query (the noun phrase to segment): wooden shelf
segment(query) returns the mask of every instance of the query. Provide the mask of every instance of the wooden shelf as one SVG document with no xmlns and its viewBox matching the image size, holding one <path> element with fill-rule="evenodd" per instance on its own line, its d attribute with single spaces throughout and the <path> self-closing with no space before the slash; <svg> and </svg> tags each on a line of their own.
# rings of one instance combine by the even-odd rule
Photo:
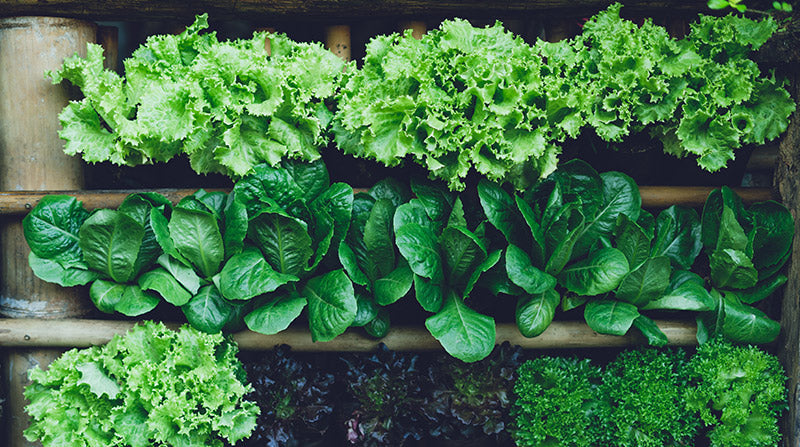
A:
<svg viewBox="0 0 800 447">
<path fill-rule="evenodd" d="M 458 15 L 462 17 L 473 16 L 498 18 L 505 17 L 517 18 L 559 14 L 580 17 L 591 14 L 608 6 L 612 1 L 583 0 L 407 0 L 203 0 L 188 2 L 177 0 L 106 0 L 87 2 L 75 0 L 0 0 L 0 16 L 59 16 L 100 20 L 186 20 L 206 11 L 214 19 L 246 18 L 250 20 L 267 19 L 274 23 L 278 19 L 295 18 L 305 20 L 330 21 L 332 17 L 339 21 L 358 19 L 372 19 L 386 17 L 429 17 Z M 661 11 L 670 13 L 708 11 L 705 0 L 680 1 L 676 0 L 651 1 L 633 0 L 626 2 L 626 11 Z"/>
<path fill-rule="evenodd" d="M 0 192 L 0 215 L 20 215 L 25 214 L 33 208 L 43 196 L 51 194 L 64 194 L 73 196 L 80 200 L 87 209 L 107 208 L 114 209 L 118 207 L 122 201 L 128 194 L 136 192 L 156 192 L 164 195 L 174 203 L 187 195 L 194 193 L 197 189 L 154 189 L 150 190 L 79 191 L 10 191 Z M 640 190 L 644 208 L 664 208 L 674 204 L 692 207 L 699 207 L 703 205 L 709 192 L 715 187 L 699 186 L 641 186 Z M 769 200 L 777 198 L 771 188 L 733 188 L 742 198 L 745 203 L 750 203 Z"/>
<path fill-rule="evenodd" d="M 382 342 L 391 349 L 401 351 L 440 351 L 443 347 L 422 327 L 393 327 L 385 338 L 378 340 L 364 336 L 360 330 L 351 329 L 330 342 L 313 342 L 307 329 L 290 328 L 276 335 L 264 335 L 245 330 L 233 335 L 241 350 L 269 350 L 280 344 L 291 345 L 293 350 L 303 352 L 344 351 L 355 352 L 372 351 Z M 0 347 L 11 348 L 82 348 L 106 343 L 115 335 L 124 333 L 133 326 L 136 322 L 80 319 L 54 320 L 34 319 L 0 319 Z M 513 324 L 497 324 L 497 343 L 507 342 L 529 349 L 561 349 L 607 347 L 625 347 L 645 344 L 644 338 L 637 335 L 615 336 L 598 334 L 582 322 L 569 322 L 557 321 L 552 323 L 544 333 L 534 338 L 524 338 Z M 694 323 L 670 320 L 657 322 L 672 346 L 687 346 L 696 345 L 696 327 Z M 172 323 L 170 327 L 176 328 L 180 324 Z"/>
</svg>

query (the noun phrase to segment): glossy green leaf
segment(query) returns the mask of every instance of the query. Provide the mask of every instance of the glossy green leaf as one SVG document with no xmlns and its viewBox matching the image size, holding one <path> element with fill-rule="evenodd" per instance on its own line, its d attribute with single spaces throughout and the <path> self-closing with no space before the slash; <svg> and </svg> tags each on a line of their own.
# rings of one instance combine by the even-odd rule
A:
<svg viewBox="0 0 800 447">
<path fill-rule="evenodd" d="M 226 260 L 237 254 L 241 253 L 244 247 L 244 240 L 246 236 L 248 227 L 248 217 L 246 207 L 239 201 L 235 199 L 235 194 L 232 193 L 228 195 L 224 211 L 224 222 L 223 241 L 225 257 L 223 258 Z"/>
<path fill-rule="evenodd" d="M 352 283 L 343 270 L 337 270 L 311 279 L 307 282 L 301 293 L 308 301 L 309 313 L 309 324 L 313 341 L 329 341 L 345 331 L 355 319 L 357 308 L 357 304 Z"/>
<path fill-rule="evenodd" d="M 294 294 L 286 294 L 280 293 L 269 297 L 262 303 L 244 317 L 244 321 L 249 329 L 255 332 L 268 335 L 276 334 L 286 329 L 302 312 L 306 305 L 306 299 Z"/>
<path fill-rule="evenodd" d="M 145 291 L 153 291 L 158 293 L 165 301 L 176 306 L 181 306 L 185 304 L 192 298 L 192 294 L 183 287 L 168 271 L 163 268 L 156 268 L 141 275 L 138 279 L 138 283 L 140 288 Z"/>
<path fill-rule="evenodd" d="M 399 228 L 411 223 L 416 224 L 429 229 L 432 233 L 436 231 L 434 223 L 428 216 L 422 203 L 417 199 L 413 199 L 408 202 L 403 204 L 396 209 L 393 221 L 394 231 L 397 232 Z"/>
<path fill-rule="evenodd" d="M 502 256 L 502 250 L 498 249 L 488 255 L 485 260 L 474 268 L 468 279 L 461 295 L 465 299 L 469 296 L 473 289 L 481 279 L 482 275 L 492 269 L 500 260 Z"/>
<path fill-rule="evenodd" d="M 650 258 L 646 261 L 638 268 L 625 276 L 617 289 L 615 296 L 617 299 L 636 305 L 634 306 L 640 307 L 661 296 L 670 284 L 671 270 L 671 266 L 669 258 L 663 257 Z"/>
<path fill-rule="evenodd" d="M 224 244 L 217 221 L 213 214 L 206 212 L 184 209 L 177 206 L 173 211 L 168 225 L 171 237 L 178 252 L 195 266 L 203 277 L 210 277 L 218 273 L 224 258 Z"/>
<path fill-rule="evenodd" d="M 770 296 L 780 287 L 787 282 L 788 278 L 784 275 L 777 275 L 764 281 L 761 281 L 754 286 L 750 288 L 742 290 L 737 290 L 735 293 L 743 303 L 749 304 L 753 304 L 762 300 Z"/>
<path fill-rule="evenodd" d="M 406 295 L 412 287 L 414 275 L 407 263 L 402 259 L 396 269 L 391 272 L 386 276 L 377 280 L 374 286 L 374 294 L 376 302 L 382 306 L 386 306 L 395 302 Z"/>
<path fill-rule="evenodd" d="M 709 259 L 711 271 L 711 280 L 714 287 L 723 288 L 744 289 L 752 287 L 757 283 L 758 274 L 751 260 L 745 253 L 738 250 L 730 249 L 714 250 Z"/>
<path fill-rule="evenodd" d="M 641 198 L 638 187 L 630 177 L 622 173 L 613 171 L 601 174 L 602 182 L 602 204 L 592 217 L 587 216 L 587 224 L 574 248 L 573 259 L 584 256 L 599 239 L 610 239 L 617 223 L 617 218 L 621 215 L 625 215 L 634 221 L 638 218 L 641 207 Z"/>
<path fill-rule="evenodd" d="M 186 265 L 192 264 L 182 256 L 177 250 L 171 237 L 168 225 L 169 221 L 160 208 L 152 208 L 150 216 L 150 224 L 157 242 L 160 246 L 164 254 L 176 259 Z"/>
<path fill-rule="evenodd" d="M 727 249 L 736 250 L 744 252 L 748 244 L 748 237 L 737 220 L 731 208 L 724 206 L 720 222 L 719 235 L 715 250 L 722 250 Z"/>
<path fill-rule="evenodd" d="M 593 253 L 586 259 L 569 265 L 558 275 L 558 282 L 568 290 L 580 295 L 593 296 L 609 292 L 615 289 L 629 272 L 628 262 L 624 254 L 615 248 L 603 248 Z"/>
<path fill-rule="evenodd" d="M 737 220 L 743 219 L 745 213 L 743 204 L 740 197 L 731 189 L 724 185 L 722 188 L 713 190 L 707 198 L 702 212 L 701 233 L 701 238 L 702 246 L 708 250 L 715 249 L 719 238 L 720 228 L 720 223 L 724 207 L 730 208 Z"/>
<path fill-rule="evenodd" d="M 355 327 L 362 327 L 374 319 L 378 313 L 379 307 L 372 297 L 366 294 L 357 292 L 356 293 L 357 308 L 356 315 L 352 324 L 351 325 Z"/>
<path fill-rule="evenodd" d="M 526 202 L 519 196 L 515 196 L 516 205 L 529 229 L 532 237 L 530 248 L 530 252 L 531 262 L 535 265 L 543 266 L 546 265 L 545 238 L 540 225 L 536 218 L 535 213 L 527 202 Z"/>
<path fill-rule="evenodd" d="M 334 183 L 311 202 L 309 208 L 315 219 L 315 226 L 320 227 L 319 219 L 325 216 L 330 216 L 330 221 L 325 224 L 331 227 L 333 231 L 332 238 L 328 246 L 319 243 L 320 238 L 316 236 L 315 241 L 317 244 L 317 257 L 323 257 L 330 247 L 337 250 L 339 244 L 345 237 L 348 231 L 352 215 L 354 197 L 352 187 L 344 183 Z"/>
<path fill-rule="evenodd" d="M 435 283 L 428 279 L 415 274 L 413 280 L 416 299 L 424 310 L 430 312 L 438 312 L 441 308 L 444 301 L 444 287 L 440 284 Z"/>
<path fill-rule="evenodd" d="M 297 186 L 303 191 L 304 195 L 309 202 L 313 200 L 329 187 L 330 183 L 330 177 L 326 166 L 322 159 L 310 162 L 292 159 L 284 159 L 281 163 L 281 167 L 292 179 Z"/>
<path fill-rule="evenodd" d="M 771 266 L 781 267 L 786 255 L 791 249 L 792 242 L 794 235 L 794 222 L 792 216 L 784 206 L 774 201 L 753 204 L 748 210 L 752 220 L 755 233 L 752 245 L 753 253 L 753 264 L 759 272 L 759 279 L 764 279 L 770 275 L 762 275 L 762 271 Z"/>
<path fill-rule="evenodd" d="M 566 292 L 562 298 L 561 303 L 561 307 L 564 312 L 577 308 L 581 306 L 587 302 L 589 298 L 584 296 L 578 295 L 570 292 Z"/>
<path fill-rule="evenodd" d="M 206 333 L 219 333 L 234 318 L 236 311 L 234 307 L 224 299 L 215 286 L 209 285 L 200 289 L 197 294 L 193 296 L 191 300 L 181 307 L 183 312 L 191 326 Z"/>
<path fill-rule="evenodd" d="M 382 338 L 386 336 L 390 328 L 390 314 L 384 309 L 380 309 L 376 317 L 364 326 L 365 331 L 372 337 L 377 338 Z"/>
<path fill-rule="evenodd" d="M 77 264 L 70 267 L 64 267 L 56 261 L 48 259 L 39 258 L 35 253 L 31 251 L 28 257 L 28 263 L 36 277 L 45 281 L 57 284 L 63 287 L 70 287 L 84 285 L 99 278 L 99 273 L 88 269 L 84 264 L 81 268 Z"/>
<path fill-rule="evenodd" d="M 144 291 L 137 285 L 126 285 L 119 301 L 114 306 L 115 311 L 127 316 L 132 317 L 139 316 L 147 313 L 156 308 L 160 301 L 159 297 L 151 293 Z"/>
<path fill-rule="evenodd" d="M 400 252 L 406 260 L 414 273 L 420 276 L 430 279 L 436 283 L 441 283 L 444 278 L 444 268 L 439 249 L 439 245 L 435 234 L 429 229 L 414 223 L 408 223 L 399 228 L 395 227 L 395 241 Z"/>
<path fill-rule="evenodd" d="M 649 345 L 659 347 L 666 346 L 669 342 L 669 341 L 666 335 L 657 325 L 653 320 L 643 315 L 641 315 L 633 321 L 633 326 L 637 328 L 645 337 L 647 340 Z"/>
<path fill-rule="evenodd" d="M 73 262 L 80 262 L 82 254 L 79 242 L 79 230 L 89 215 L 88 211 L 82 207 L 82 203 L 73 197 L 61 195 L 47 195 L 42 198 L 34 209 L 23 218 L 22 225 L 25 238 L 32 251 L 39 258 L 57 261 L 66 266 Z"/>
<path fill-rule="evenodd" d="M 365 225 L 363 234 L 364 242 L 369 257 L 369 261 L 375 265 L 377 277 L 386 277 L 395 267 L 395 254 L 393 222 L 395 207 L 388 199 L 378 199 L 374 204 Z"/>
<path fill-rule="evenodd" d="M 163 196 L 159 194 L 151 192 L 131 194 L 127 196 L 117 210 L 129 216 L 142 225 L 145 230 L 134 267 L 134 277 L 154 264 L 162 252 L 151 224 L 151 213 L 154 208 L 171 209 L 171 202 Z"/>
<path fill-rule="evenodd" d="M 132 279 L 136 260 L 144 236 L 145 230 L 143 226 L 127 215 L 113 210 L 102 209 L 96 212 L 84 222 L 79 232 L 80 238 L 80 246 L 87 265 L 92 269 L 98 271 L 115 282 L 124 283 Z"/>
<path fill-rule="evenodd" d="M 412 179 L 411 184 L 411 188 L 417 199 L 434 225 L 437 232 L 443 229 L 452 209 L 455 198 L 454 195 L 445 189 L 435 184 L 427 182 L 423 182 Z"/>
<path fill-rule="evenodd" d="M 695 210 L 675 206 L 671 206 L 659 214 L 656 220 L 656 237 L 652 250 L 652 256 L 667 256 L 677 268 L 690 269 L 702 247 L 700 239 L 701 226 Z"/>
<path fill-rule="evenodd" d="M 442 345 L 449 354 L 465 362 L 472 362 L 480 360 L 488 356 L 495 346 L 495 326 L 493 318 L 481 314 L 471 309 L 454 293 L 450 292 L 440 311 L 426 320 L 425 325 L 429 331 Z"/>
<path fill-rule="evenodd" d="M 576 244 L 584 227 L 584 219 L 575 203 L 566 206 L 560 210 L 552 225 L 543 230 L 545 237 L 546 251 L 549 255 L 545 268 L 545 272 L 552 275 L 558 275 L 564 268 L 572 257 L 574 245 Z"/>
<path fill-rule="evenodd" d="M 608 300 L 599 300 L 597 301 L 591 301 L 586 304 L 584 311 L 584 317 L 587 324 L 591 329 L 601 334 L 620 335 L 625 335 L 633 324 L 633 323 L 640 315 L 637 308 L 633 304 L 618 301 Z"/>
<path fill-rule="evenodd" d="M 181 285 L 193 295 L 197 293 L 201 285 L 202 280 L 191 267 L 164 253 L 158 258 L 158 264 L 171 274 Z"/>
<path fill-rule="evenodd" d="M 370 280 L 367 276 L 361 269 L 355 253 L 351 247 L 346 243 L 340 244 L 338 253 L 340 262 L 353 283 L 369 288 L 371 287 Z"/>
<path fill-rule="evenodd" d="M 399 207 L 400 205 L 409 201 L 411 197 L 411 193 L 408 186 L 393 178 L 387 177 L 377 182 L 369 189 L 368 194 L 376 200 L 383 199 L 389 200 L 395 208 Z"/>
<path fill-rule="evenodd" d="M 556 284 L 556 278 L 540 270 L 531 264 L 531 260 L 523 250 L 514 245 L 509 245 L 506 251 L 505 261 L 506 269 L 509 279 L 515 284 L 523 289 L 527 293 L 531 295 L 538 295 L 542 294 L 548 290 L 554 289 Z"/>
<path fill-rule="evenodd" d="M 552 321 L 555 315 L 556 310 L 561 300 L 559 294 L 554 289 L 550 289 L 542 293 L 535 295 L 529 295 L 518 298 L 516 309 L 516 323 L 522 335 L 529 338 L 538 336 L 545 331 Z"/>
<path fill-rule="evenodd" d="M 682 310 L 704 312 L 712 311 L 715 307 L 715 301 L 706 289 L 703 284 L 692 281 L 686 281 L 666 291 L 664 295 L 645 304 L 642 308 L 646 310 Z"/>
<path fill-rule="evenodd" d="M 230 300 L 248 300 L 257 296 L 272 292 L 284 285 L 299 280 L 296 276 L 276 272 L 266 261 L 260 251 L 252 247 L 229 259 L 222 269 L 219 275 L 219 290 L 223 297 Z"/>
<path fill-rule="evenodd" d="M 116 305 L 121 301 L 126 285 L 100 279 L 93 282 L 90 288 L 89 293 L 90 298 L 96 307 L 101 311 L 105 313 L 114 313 Z"/>
<path fill-rule="evenodd" d="M 459 227 L 446 227 L 439 238 L 439 245 L 444 263 L 445 277 L 452 286 L 461 285 L 465 283 L 475 267 L 486 259 L 487 253 L 482 241 L 471 232 L 465 228 Z"/>
<path fill-rule="evenodd" d="M 646 260 L 650 258 L 651 243 L 651 239 L 643 229 L 626 215 L 622 214 L 617 218 L 617 226 L 615 232 L 615 242 L 614 246 L 620 250 L 626 257 L 632 269 L 636 269 L 643 264 Z"/>
<path fill-rule="evenodd" d="M 770 343 L 776 339 L 780 331 L 780 323 L 771 319 L 763 312 L 755 308 L 748 306 L 726 296 L 724 300 L 724 318 L 722 324 L 721 332 L 726 339 L 733 342 L 742 343 L 759 344 Z"/>
<path fill-rule="evenodd" d="M 295 218 L 276 213 L 265 212 L 251 219 L 248 234 L 262 252 L 265 258 L 272 268 L 278 272 L 301 277 L 313 255 L 312 242 L 305 223 Z"/>
<path fill-rule="evenodd" d="M 526 247 L 530 244 L 528 236 L 531 233 L 525 229 L 527 225 L 514 199 L 498 185 L 483 178 L 479 183 L 477 189 L 481 205 L 487 219 L 496 229 L 500 231 L 509 243 L 522 247 Z"/>
</svg>

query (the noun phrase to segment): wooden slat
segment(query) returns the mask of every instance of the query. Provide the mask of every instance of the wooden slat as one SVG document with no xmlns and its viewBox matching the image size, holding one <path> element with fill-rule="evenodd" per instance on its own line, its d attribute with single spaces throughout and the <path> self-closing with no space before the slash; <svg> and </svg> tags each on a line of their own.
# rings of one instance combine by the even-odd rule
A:
<svg viewBox="0 0 800 447">
<path fill-rule="evenodd" d="M 422 327 L 394 327 L 385 338 L 378 340 L 367 337 L 358 330 L 351 329 L 330 342 L 313 342 L 307 329 L 290 328 L 278 334 L 269 336 L 246 331 L 233 335 L 241 350 L 268 350 L 279 344 L 288 344 L 296 351 L 316 352 L 331 351 L 364 352 L 374 350 L 381 341 L 391 349 L 402 351 L 442 351 L 441 345 Z M 27 319 L 0 319 L 0 347 L 23 348 L 82 348 L 106 343 L 115 335 L 124 333 L 133 326 L 136 322 L 79 319 L 59 320 Z M 639 335 L 614 336 L 597 334 L 582 322 L 553 322 L 543 334 L 534 338 L 524 338 L 513 324 L 497 324 L 497 344 L 505 341 L 531 349 L 540 349 L 608 347 L 625 347 L 645 344 L 644 339 Z M 696 327 L 694 323 L 679 321 L 657 321 L 658 325 L 668 337 L 671 346 L 688 346 L 696 344 Z M 175 329 L 180 325 L 173 323 L 167 325 Z"/>
<path fill-rule="evenodd" d="M 569 14 L 575 17 L 593 13 L 611 4 L 609 0 L 363 0 L 203 0 L 189 2 L 178 0 L 105 0 L 88 2 L 76 0 L 0 0 L 0 15 L 5 16 L 37 15 L 88 18 L 99 20 L 126 20 L 191 19 L 197 14 L 208 12 L 213 19 L 245 18 L 249 20 L 262 19 L 301 18 L 305 20 L 318 20 L 366 18 L 457 15 L 462 16 L 489 16 L 493 17 L 548 14 Z M 626 12 L 654 11 L 671 12 L 680 11 L 707 11 L 705 0 L 671 0 L 651 1 L 626 1 Z"/>
<path fill-rule="evenodd" d="M 174 203 L 187 195 L 194 193 L 197 189 L 156 189 L 152 190 L 80 191 L 12 191 L 0 192 L 0 215 L 20 215 L 25 214 L 33 208 L 45 194 L 63 194 L 75 197 L 82 202 L 85 207 L 90 210 L 101 208 L 116 209 L 128 194 L 147 191 L 161 193 Z M 707 196 L 714 188 L 702 186 L 697 187 L 667 186 L 641 186 L 640 190 L 644 208 L 661 208 L 673 205 L 681 205 L 691 207 L 701 207 Z M 747 204 L 776 198 L 772 190 L 768 188 L 733 188 Z M 222 189 L 215 190 L 227 191 Z"/>
</svg>

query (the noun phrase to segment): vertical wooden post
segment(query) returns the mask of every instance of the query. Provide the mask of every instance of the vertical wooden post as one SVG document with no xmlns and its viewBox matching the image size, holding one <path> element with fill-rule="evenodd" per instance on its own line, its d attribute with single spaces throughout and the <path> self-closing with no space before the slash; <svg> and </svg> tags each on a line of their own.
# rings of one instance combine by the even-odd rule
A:
<svg viewBox="0 0 800 447">
<path fill-rule="evenodd" d="M 780 142 L 775 172 L 774 182 L 779 191 L 783 203 L 792 214 L 795 224 L 795 234 L 787 274 L 788 280 L 784 289 L 781 314 L 781 331 L 778 341 L 778 354 L 789 378 L 788 385 L 788 394 L 789 410 L 782 419 L 781 430 L 783 437 L 783 444 L 787 447 L 800 447 L 800 174 L 800 111 L 795 111 L 787 131 Z M 800 83 L 795 78 L 793 96 L 800 99 Z"/>
<path fill-rule="evenodd" d="M 351 61 L 351 31 L 349 25 L 335 25 L 327 27 L 326 31 L 325 46 L 329 50 L 346 61 Z"/>
<path fill-rule="evenodd" d="M 71 19 L 44 17 L 14 17 L 0 20 L 0 190 L 61 190 L 80 189 L 83 185 L 82 165 L 79 159 L 63 154 L 63 143 L 58 136 L 59 124 L 58 115 L 68 101 L 65 87 L 53 84 L 44 75 L 44 71 L 58 69 L 65 58 L 76 53 L 86 55 L 86 43 L 96 40 L 96 26 L 91 23 Z M 29 249 L 24 239 L 20 219 L 4 218 L 0 222 L 0 315 L 10 317 L 63 318 L 86 314 L 93 306 L 80 289 L 66 289 L 40 280 L 34 276 L 27 262 Z M 12 447 L 29 446 L 20 433 L 28 423 L 21 394 L 28 365 L 32 363 L 46 365 L 58 354 L 50 349 L 23 352 L 8 352 L 3 356 L 4 384 L 9 393 L 9 403 L 6 407 L 8 424 L 2 444 Z"/>
</svg>

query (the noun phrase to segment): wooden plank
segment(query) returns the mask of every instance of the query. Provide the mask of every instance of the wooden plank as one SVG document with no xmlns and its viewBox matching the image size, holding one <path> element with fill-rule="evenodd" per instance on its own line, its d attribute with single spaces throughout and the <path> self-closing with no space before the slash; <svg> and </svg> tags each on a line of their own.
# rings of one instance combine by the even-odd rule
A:
<svg viewBox="0 0 800 447">
<path fill-rule="evenodd" d="M 7 16 L 39 15 L 90 18 L 97 20 L 142 20 L 177 19 L 190 20 L 197 14 L 208 12 L 213 19 L 245 18 L 249 20 L 298 18 L 321 21 L 347 19 L 426 16 L 489 16 L 494 17 L 549 14 L 569 15 L 577 17 L 593 13 L 611 4 L 610 0 L 456 0 L 207 0 L 188 2 L 177 0 L 106 0 L 88 2 L 76 0 L 0 0 L 0 15 Z M 653 1 L 633 0 L 626 2 L 626 10 L 635 13 L 643 11 L 682 12 L 708 11 L 705 0 L 669 0 Z"/>
<path fill-rule="evenodd" d="M 790 447 L 800 446 L 800 302 L 798 298 L 800 294 L 800 177 L 798 173 L 800 169 L 800 110 L 794 112 L 790 124 L 779 145 L 778 159 L 776 164 L 774 182 L 778 188 L 784 204 L 793 216 L 795 224 L 795 232 L 790 260 L 785 270 L 788 280 L 784 288 L 781 312 L 781 330 L 776 345 L 779 356 L 789 379 L 787 385 L 789 409 L 781 420 L 781 430 L 783 437 L 783 445 Z M 795 99 L 800 97 L 800 85 L 796 75 L 792 83 L 793 88 L 792 95 Z"/>
<path fill-rule="evenodd" d="M 23 215 L 32 209 L 44 195 L 53 194 L 63 194 L 75 197 L 82 202 L 85 207 L 90 210 L 101 208 L 116 209 L 125 197 L 131 193 L 148 191 L 162 194 L 175 203 L 185 196 L 194 193 L 197 189 L 155 189 L 151 190 L 79 191 L 8 191 L 0 192 L 0 215 Z M 673 205 L 681 205 L 691 207 L 699 207 L 703 205 L 707 196 L 714 188 L 702 186 L 641 186 L 640 191 L 642 198 L 643 206 L 647 208 L 663 208 Z M 773 199 L 777 198 L 770 188 L 733 188 L 743 199 L 747 203 L 751 203 Z M 224 189 L 207 189 L 211 191 L 228 191 Z"/>
<path fill-rule="evenodd" d="M 239 332 L 233 336 L 242 350 L 268 350 L 279 344 L 288 344 L 296 351 L 312 352 L 335 351 L 363 352 L 373 350 L 382 342 L 391 349 L 402 351 L 438 351 L 443 348 L 423 327 L 415 327 L 393 327 L 386 338 L 378 340 L 365 336 L 361 330 L 352 329 L 329 342 L 312 342 L 309 330 L 302 328 L 290 328 L 276 335 L 263 335 L 248 331 Z M 131 321 L 92 320 L 82 319 L 54 320 L 32 319 L 0 319 L 0 347 L 13 348 L 45 347 L 50 348 L 82 348 L 106 343 L 115 335 L 124 333 L 136 323 Z M 513 323 L 497 324 L 497 344 L 505 341 L 531 349 L 614 347 L 625 347 L 645 344 L 644 339 L 639 335 L 616 336 L 597 334 L 582 322 L 570 321 L 556 321 L 544 333 L 534 338 L 524 338 Z M 693 322 L 679 321 L 657 321 L 658 326 L 665 332 L 672 346 L 685 346 L 696 345 L 696 327 Z M 179 324 L 170 322 L 169 327 L 176 328 Z"/>
</svg>

